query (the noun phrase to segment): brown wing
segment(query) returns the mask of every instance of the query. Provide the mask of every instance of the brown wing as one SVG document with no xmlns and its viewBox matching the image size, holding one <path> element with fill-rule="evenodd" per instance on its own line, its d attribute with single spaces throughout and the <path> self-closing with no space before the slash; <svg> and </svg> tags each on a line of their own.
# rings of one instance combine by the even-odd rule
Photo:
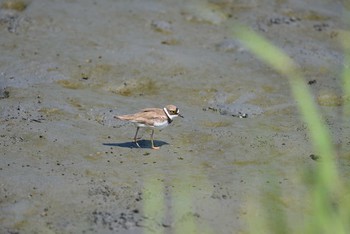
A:
<svg viewBox="0 0 350 234">
<path fill-rule="evenodd" d="M 158 120 L 160 119 L 165 120 L 168 118 L 164 115 L 164 111 L 162 109 L 156 108 L 146 108 L 137 113 L 128 115 L 116 116 L 116 118 L 123 120 L 129 121 L 135 123 L 139 123 L 151 126 L 152 125 L 153 125 L 156 119 Z"/>
<path fill-rule="evenodd" d="M 158 114 L 164 114 L 164 110 L 159 108 L 144 108 L 146 109 L 142 109 L 141 112 L 138 113 L 149 112 L 154 112 Z"/>
</svg>

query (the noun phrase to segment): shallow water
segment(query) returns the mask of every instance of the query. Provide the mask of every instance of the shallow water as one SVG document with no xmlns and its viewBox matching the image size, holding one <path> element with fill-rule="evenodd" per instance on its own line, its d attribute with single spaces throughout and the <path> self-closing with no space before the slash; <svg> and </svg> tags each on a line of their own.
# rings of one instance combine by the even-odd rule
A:
<svg viewBox="0 0 350 234">
<path fill-rule="evenodd" d="M 287 215 L 289 224 L 301 223 L 306 208 L 300 205 L 307 192 L 307 185 L 303 184 L 305 173 L 317 163 L 308 156 L 313 153 L 306 127 L 299 118 L 295 103 L 289 91 L 288 81 L 251 55 L 232 35 L 232 27 L 237 21 L 248 25 L 288 53 L 300 66 L 333 135 L 335 144 L 340 145 L 339 160 L 344 177 L 348 174 L 349 124 L 341 122 L 340 114 L 342 107 L 339 72 L 342 65 L 342 54 L 339 38 L 342 28 L 342 4 L 329 1 L 143 1 L 45 1 L 33 0 L 23 9 L 0 8 L 0 122 L 0 179 L 0 229 L 2 233 L 95 233 L 139 233 L 146 231 L 181 232 L 180 228 L 194 221 L 198 232 L 228 233 L 249 232 L 247 222 L 256 216 L 250 205 L 256 201 L 274 201 Z M 162 147 L 157 151 L 150 149 L 149 132 L 141 132 L 141 149 L 132 144 L 135 126 L 114 119 L 113 115 L 131 113 L 146 107 L 162 107 L 168 104 L 176 104 L 185 118 L 176 120 L 167 128 L 155 134 L 155 144 Z M 282 200 L 264 194 L 261 189 L 280 185 Z M 160 207 L 146 207 L 153 202 Z M 291 230 L 298 230 L 294 225 L 289 225 Z"/>
</svg>

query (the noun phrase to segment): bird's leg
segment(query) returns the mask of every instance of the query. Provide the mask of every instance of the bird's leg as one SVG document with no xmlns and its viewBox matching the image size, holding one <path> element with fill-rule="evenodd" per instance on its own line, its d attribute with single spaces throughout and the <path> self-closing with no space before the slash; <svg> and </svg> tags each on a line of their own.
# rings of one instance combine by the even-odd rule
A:
<svg viewBox="0 0 350 234">
<path fill-rule="evenodd" d="M 154 133 L 154 129 L 152 129 L 151 137 L 151 141 L 152 149 L 158 149 L 161 147 L 156 147 L 154 146 L 153 137 Z"/>
<path fill-rule="evenodd" d="M 137 135 L 140 127 L 137 127 L 137 129 L 134 137 L 134 141 L 136 145 L 140 148 L 141 148 L 137 141 Z"/>
</svg>

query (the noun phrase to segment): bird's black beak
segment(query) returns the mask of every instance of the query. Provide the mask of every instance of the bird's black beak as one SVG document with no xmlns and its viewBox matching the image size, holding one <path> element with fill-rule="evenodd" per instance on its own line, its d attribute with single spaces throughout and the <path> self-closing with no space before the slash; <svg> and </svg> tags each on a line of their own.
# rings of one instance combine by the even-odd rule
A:
<svg viewBox="0 0 350 234">
<path fill-rule="evenodd" d="M 185 117 L 180 114 L 178 114 L 179 117 L 183 118 Z"/>
</svg>

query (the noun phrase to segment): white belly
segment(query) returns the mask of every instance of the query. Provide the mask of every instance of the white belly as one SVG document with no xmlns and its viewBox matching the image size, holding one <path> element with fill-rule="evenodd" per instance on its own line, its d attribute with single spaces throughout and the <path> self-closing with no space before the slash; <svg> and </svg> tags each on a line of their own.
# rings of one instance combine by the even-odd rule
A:
<svg viewBox="0 0 350 234">
<path fill-rule="evenodd" d="M 168 126 L 169 125 L 168 121 L 163 121 L 165 122 L 155 122 L 153 126 L 152 125 L 148 125 L 140 123 L 134 123 L 137 127 L 146 128 L 153 128 L 162 129 Z"/>
<path fill-rule="evenodd" d="M 155 123 L 155 127 L 159 129 L 162 129 L 168 126 L 169 125 L 168 121 L 163 121 L 165 122 L 157 122 Z"/>
</svg>

